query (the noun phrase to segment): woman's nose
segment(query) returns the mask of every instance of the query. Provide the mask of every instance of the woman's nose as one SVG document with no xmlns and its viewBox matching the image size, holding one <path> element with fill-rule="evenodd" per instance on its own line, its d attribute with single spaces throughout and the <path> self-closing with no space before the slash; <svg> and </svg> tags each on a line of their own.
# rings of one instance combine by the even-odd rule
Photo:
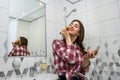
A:
<svg viewBox="0 0 120 80">
<path fill-rule="evenodd" d="M 71 28 L 74 28 L 74 25 L 71 25 Z"/>
</svg>

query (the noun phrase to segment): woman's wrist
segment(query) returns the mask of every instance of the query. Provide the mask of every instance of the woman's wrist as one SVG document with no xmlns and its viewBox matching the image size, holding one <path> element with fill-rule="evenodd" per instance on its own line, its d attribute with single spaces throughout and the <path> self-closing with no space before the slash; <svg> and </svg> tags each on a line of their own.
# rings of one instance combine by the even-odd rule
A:
<svg viewBox="0 0 120 80">
<path fill-rule="evenodd" d="M 67 45 L 71 45 L 72 43 L 71 39 L 69 37 L 68 39 L 67 37 L 66 42 Z"/>
<path fill-rule="evenodd" d="M 89 67 L 90 65 L 90 60 L 88 59 L 84 59 L 83 63 L 82 64 L 82 68 L 85 69 Z"/>
</svg>

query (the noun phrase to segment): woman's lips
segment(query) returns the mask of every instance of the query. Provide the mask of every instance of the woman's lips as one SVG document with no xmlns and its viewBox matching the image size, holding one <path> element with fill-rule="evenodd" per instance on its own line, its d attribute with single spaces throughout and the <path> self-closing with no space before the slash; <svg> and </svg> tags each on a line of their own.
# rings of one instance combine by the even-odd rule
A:
<svg viewBox="0 0 120 80">
<path fill-rule="evenodd" d="M 71 28 L 67 29 L 70 31 L 74 31 L 75 30 Z"/>
</svg>

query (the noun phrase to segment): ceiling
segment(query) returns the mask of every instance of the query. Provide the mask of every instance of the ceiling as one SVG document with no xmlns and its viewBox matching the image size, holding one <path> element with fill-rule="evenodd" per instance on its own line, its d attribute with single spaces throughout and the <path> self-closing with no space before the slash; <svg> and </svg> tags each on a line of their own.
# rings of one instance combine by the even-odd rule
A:
<svg viewBox="0 0 120 80">
<path fill-rule="evenodd" d="M 44 16 L 45 16 L 45 4 L 42 2 L 38 0 L 9 0 L 9 16 L 10 18 L 19 19 L 26 21 L 31 22 L 35 20 Z"/>
</svg>

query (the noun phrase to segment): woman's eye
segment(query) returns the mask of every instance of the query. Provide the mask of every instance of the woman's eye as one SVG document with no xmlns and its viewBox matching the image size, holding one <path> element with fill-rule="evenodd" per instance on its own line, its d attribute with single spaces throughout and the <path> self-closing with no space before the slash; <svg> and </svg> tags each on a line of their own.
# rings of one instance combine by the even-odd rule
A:
<svg viewBox="0 0 120 80">
<path fill-rule="evenodd" d="M 78 28 L 78 25 L 75 25 L 76 28 Z"/>
</svg>

